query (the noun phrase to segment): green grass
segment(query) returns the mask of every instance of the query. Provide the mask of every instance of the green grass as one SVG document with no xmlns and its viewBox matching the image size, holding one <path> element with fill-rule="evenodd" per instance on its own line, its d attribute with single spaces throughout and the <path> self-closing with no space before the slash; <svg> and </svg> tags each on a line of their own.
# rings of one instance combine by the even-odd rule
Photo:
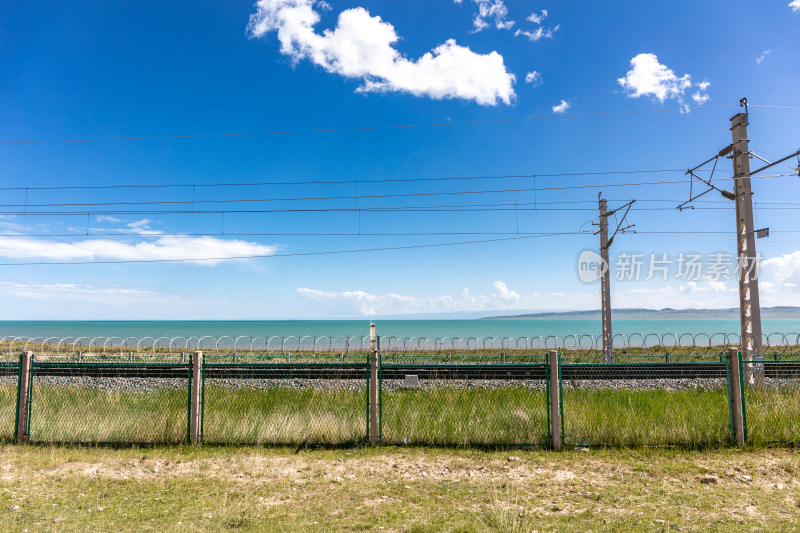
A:
<svg viewBox="0 0 800 533">
<path fill-rule="evenodd" d="M 723 388 L 669 391 L 662 389 L 649 390 L 575 389 L 564 387 L 563 394 L 565 441 L 571 444 L 596 444 L 612 446 L 654 446 L 678 444 L 692 446 L 722 444 L 730 441 L 731 437 L 727 390 Z"/>
<path fill-rule="evenodd" d="M 203 442 L 218 443 L 285 444 L 318 443 L 340 444 L 364 442 L 366 438 L 366 420 L 367 400 L 366 391 L 302 389 L 298 390 L 281 387 L 268 389 L 230 388 L 206 384 L 204 400 Z"/>
<path fill-rule="evenodd" d="M 14 433 L 14 425 L 16 412 L 17 390 L 16 384 L 12 385 L 8 385 L 0 384 L 0 442 L 9 441 L 13 439 Z"/>
<path fill-rule="evenodd" d="M 545 391 L 521 387 L 457 389 L 443 388 L 382 390 L 382 443 L 463 446 L 476 445 L 546 445 L 548 434 Z M 725 388 L 667 391 L 662 389 L 644 390 L 577 389 L 564 386 L 563 395 L 565 442 L 572 445 L 643 446 L 682 445 L 692 447 L 730 443 L 728 399 Z M 234 388 L 208 383 L 204 395 L 204 442 L 213 443 L 354 445 L 366 440 L 367 399 L 365 390 L 264 388 Z M 82 386 L 38 385 L 34 379 L 30 434 L 34 442 L 61 442 L 180 443 L 186 440 L 187 390 L 168 387 L 145 392 L 120 392 Z M 760 445 L 775 442 L 800 442 L 800 391 L 797 386 L 759 390 L 746 389 L 746 414 L 750 443 Z M 4 386 L 0 388 L 0 440 L 12 438 L 17 388 Z"/>
<path fill-rule="evenodd" d="M 626 449 L 552 452 L 538 450 L 490 451 L 412 448 L 357 448 L 349 450 L 298 450 L 286 448 L 187 447 L 115 449 L 0 445 L 0 531 L 163 531 L 322 532 L 357 531 L 426 533 L 430 532 L 675 531 L 796 531 L 800 520 L 800 494 L 797 483 L 800 472 L 796 452 L 784 449 L 690 451 Z"/>
<path fill-rule="evenodd" d="M 525 444 L 544 446 L 548 444 L 547 411 L 547 400 L 545 391 L 518 386 L 495 389 L 476 389 L 460 390 L 444 387 L 431 390 L 406 390 L 384 391 L 382 395 L 382 421 L 383 425 L 382 442 L 392 444 L 458 445 Z"/>
<path fill-rule="evenodd" d="M 754 445 L 761 445 L 777 442 L 800 442 L 800 382 L 790 386 L 768 387 L 761 390 L 745 387 L 745 405 L 748 441 Z"/>
<path fill-rule="evenodd" d="M 30 440 L 34 442 L 97 442 L 106 443 L 119 442 L 178 443 L 186 440 L 188 391 L 184 389 L 167 388 L 145 393 L 111 391 L 82 386 L 62 386 L 38 385 L 34 379 L 31 403 Z"/>
</svg>

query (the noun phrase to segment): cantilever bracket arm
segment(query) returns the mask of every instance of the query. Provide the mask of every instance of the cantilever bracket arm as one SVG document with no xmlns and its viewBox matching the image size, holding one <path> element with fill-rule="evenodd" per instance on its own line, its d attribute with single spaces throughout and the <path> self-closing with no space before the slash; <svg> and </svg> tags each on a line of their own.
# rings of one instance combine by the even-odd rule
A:
<svg viewBox="0 0 800 533">
<path fill-rule="evenodd" d="M 621 225 L 626 221 L 626 217 L 632 206 L 635 202 L 635 200 L 631 200 L 626 206 L 623 206 L 607 214 L 612 214 L 627 206 L 626 210 L 618 224 L 612 236 L 609 240 L 607 246 L 610 247 L 610 245 L 613 241 L 615 236 L 620 231 Z M 632 227 L 631 225 L 627 227 Z"/>
<path fill-rule="evenodd" d="M 766 165 L 750 173 L 750 176 L 754 175 L 760 172 L 794 157 L 796 156 L 800 156 L 800 150 L 799 150 L 774 162 Z"/>
<path fill-rule="evenodd" d="M 681 211 L 684 209 L 694 209 L 694 206 L 685 207 L 690 203 L 708 193 L 715 189 L 714 187 L 707 189 L 703 192 L 691 198 L 685 202 L 675 208 Z"/>
</svg>

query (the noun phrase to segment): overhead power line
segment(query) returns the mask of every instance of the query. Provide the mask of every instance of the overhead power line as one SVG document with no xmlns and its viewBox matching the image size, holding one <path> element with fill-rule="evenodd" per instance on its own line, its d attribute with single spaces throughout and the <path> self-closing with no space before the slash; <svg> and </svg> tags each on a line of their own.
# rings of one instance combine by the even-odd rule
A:
<svg viewBox="0 0 800 533">
<path fill-rule="evenodd" d="M 470 121 L 427 123 L 399 125 L 344 127 L 312 129 L 279 130 L 256 132 L 221 133 L 170 135 L 129 136 L 38 140 L 14 140 L 0 141 L 0 145 L 25 144 L 48 144 L 153 140 L 194 139 L 230 137 L 265 136 L 296 134 L 341 133 L 347 132 L 393 130 L 421 128 L 495 124 L 519 123 L 582 118 L 591 118 L 659 113 L 672 112 L 686 112 L 686 107 L 680 108 L 580 114 L 551 116 Z M 734 105 L 721 105 L 717 106 L 706 106 L 689 108 L 696 110 L 707 110 L 724 108 L 739 107 Z"/>
<path fill-rule="evenodd" d="M 269 258 L 314 256 L 377 252 L 444 247 L 477 244 L 503 242 L 550 237 L 580 235 L 587 235 L 587 232 L 573 232 L 558 232 L 516 235 L 511 237 L 440 243 L 355 249 L 267 254 L 260 254 L 240 256 L 160 259 L 121 260 L 65 261 L 36 261 L 0 263 L 0 266 L 16 266 L 73 265 L 148 263 L 172 263 L 222 261 Z M 684 235 L 679 233 L 657 232 L 635 232 L 630 235 L 645 235 L 654 236 L 699 238 L 719 240 L 730 240 L 732 237 L 704 237 L 696 235 Z M 800 241 L 772 241 L 784 243 L 800 243 Z"/>
<path fill-rule="evenodd" d="M 319 201 L 423 197 L 490 194 L 498 194 L 597 188 L 622 187 L 691 183 L 691 180 L 679 179 L 681 180 L 669 180 L 607 184 L 594 184 L 551 187 L 536 187 L 450 191 L 379 194 L 360 194 L 324 196 L 261 198 L 219 199 L 200 200 L 196 199 L 186 200 L 159 200 L 135 202 L 131 201 L 103 202 L 67 202 L 43 203 L 0 204 L 3 208 L 16 207 L 24 208 L 45 207 L 94 207 L 124 205 L 134 206 L 157 205 L 185 205 L 208 204 L 237 203 L 257 203 L 303 201 Z M 778 174 L 752 178 L 796 177 L 792 174 Z M 714 178 L 715 181 L 731 178 Z"/>
<path fill-rule="evenodd" d="M 453 177 L 384 178 L 376 179 L 364 178 L 360 179 L 285 181 L 245 182 L 233 183 L 173 184 L 127 184 L 94 186 L 90 185 L 72 185 L 41 187 L 27 187 L 23 186 L 5 187 L 0 187 L 0 191 L 34 191 L 57 190 L 94 190 L 117 189 L 152 189 L 175 188 L 206 188 L 229 187 L 274 186 L 360 184 L 366 185 L 381 183 L 432 182 L 443 181 L 492 180 L 558 177 L 574 177 L 600 175 L 617 175 L 651 173 L 684 172 L 684 169 L 658 169 L 654 170 L 639 170 L 583 172 L 544 173 L 526 174 Z"/>
<path fill-rule="evenodd" d="M 736 237 L 726 237 L 704 236 L 686 234 L 689 232 L 684 232 L 684 234 L 679 233 L 657 232 L 637 232 L 637 234 L 650 236 L 665 237 L 687 238 L 711 240 L 722 240 L 729 241 L 736 240 Z M 771 239 L 764 242 L 763 244 L 777 243 L 784 244 L 798 244 L 800 241 L 778 240 Z M 784 233 L 788 233 L 790 231 L 784 231 Z"/>
<path fill-rule="evenodd" d="M 396 208 L 391 207 L 381 208 L 377 207 L 367 208 L 329 208 L 261 209 L 201 210 L 141 210 L 65 211 L 29 212 L 19 211 L 0 211 L 0 215 L 12 216 L 76 216 L 81 217 L 107 215 L 123 216 L 128 215 L 204 215 L 253 214 L 280 213 L 429 213 L 476 212 L 537 212 L 570 212 L 597 211 L 589 207 L 582 208 L 578 207 L 557 208 L 515 207 L 508 207 L 432 208 L 408 208 L 404 207 Z M 638 212 L 647 211 L 674 211 L 674 207 L 641 207 L 634 210 Z M 699 207 L 695 210 L 730 210 L 734 207 Z M 800 207 L 771 207 L 770 210 L 794 210 Z"/>
<path fill-rule="evenodd" d="M 371 248 L 342 250 L 287 253 L 263 254 L 239 256 L 194 258 L 119 260 L 73 261 L 69 262 L 61 261 L 48 262 L 42 261 L 32 262 L 0 263 L 0 266 L 27 266 L 50 265 L 76 265 L 99 264 L 155 263 L 200 262 L 285 257 L 316 256 L 400 250 L 454 246 L 520 240 L 547 237 L 573 235 L 584 235 L 580 232 L 555 232 L 543 234 L 518 236 L 502 238 L 440 243 Z"/>
<path fill-rule="evenodd" d="M 90 232 L 80 233 L 28 233 L 0 234 L 0 238 L 28 237 L 61 238 L 114 237 L 200 237 L 204 236 L 217 237 L 375 237 L 437 236 L 478 235 L 549 235 L 549 233 L 522 231 L 462 231 L 398 232 L 234 232 L 217 231 L 213 232 Z M 695 235 L 729 235 L 730 231 L 670 231 L 647 232 L 633 231 L 629 234 L 674 236 Z M 771 233 L 800 233 L 800 230 L 771 230 Z M 580 233 L 590 234 L 584 231 Z"/>
<path fill-rule="evenodd" d="M 755 104 L 748 104 L 749 107 L 760 108 L 770 109 L 791 110 L 800 110 L 800 107 L 782 106 L 759 105 Z"/>
</svg>

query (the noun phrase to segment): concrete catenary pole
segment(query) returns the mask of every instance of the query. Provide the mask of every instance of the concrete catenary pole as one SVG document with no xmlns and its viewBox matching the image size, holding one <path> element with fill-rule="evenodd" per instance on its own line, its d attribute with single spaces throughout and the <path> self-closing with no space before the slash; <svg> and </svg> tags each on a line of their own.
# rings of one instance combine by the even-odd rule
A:
<svg viewBox="0 0 800 533">
<path fill-rule="evenodd" d="M 613 348 L 613 339 L 611 319 L 610 284 L 610 273 L 608 231 L 607 200 L 600 197 L 599 202 L 600 217 L 599 222 L 600 246 L 600 252 L 603 263 L 602 267 L 601 286 L 602 339 L 603 353 L 603 359 L 604 363 L 615 363 L 615 358 Z"/>
<path fill-rule="evenodd" d="M 754 228 L 748 141 L 747 135 L 748 115 L 744 113 L 739 113 L 731 118 L 733 171 L 736 210 L 737 256 L 737 270 L 739 282 L 741 333 L 741 347 L 745 360 L 749 361 L 755 359 L 761 361 L 763 356 L 762 345 L 760 305 L 757 275 L 758 270 Z M 755 370 L 748 370 L 745 375 L 745 381 L 750 385 L 764 385 L 763 365 L 755 365 Z"/>
</svg>

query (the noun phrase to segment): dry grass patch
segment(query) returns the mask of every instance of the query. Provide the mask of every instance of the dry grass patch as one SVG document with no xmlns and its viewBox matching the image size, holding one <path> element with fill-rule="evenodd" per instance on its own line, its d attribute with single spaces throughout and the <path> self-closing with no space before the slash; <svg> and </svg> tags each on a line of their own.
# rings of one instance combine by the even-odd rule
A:
<svg viewBox="0 0 800 533">
<path fill-rule="evenodd" d="M 15 530 L 206 531 L 455 531 L 651 531 L 656 530 L 709 531 L 753 530 L 794 531 L 800 521 L 800 456 L 792 449 L 688 451 L 662 450 L 605 450 L 553 452 L 513 450 L 497 451 L 397 448 L 294 451 L 286 448 L 187 447 L 124 449 L 23 446 L 3 446 L 0 455 L 0 529 Z"/>
</svg>

